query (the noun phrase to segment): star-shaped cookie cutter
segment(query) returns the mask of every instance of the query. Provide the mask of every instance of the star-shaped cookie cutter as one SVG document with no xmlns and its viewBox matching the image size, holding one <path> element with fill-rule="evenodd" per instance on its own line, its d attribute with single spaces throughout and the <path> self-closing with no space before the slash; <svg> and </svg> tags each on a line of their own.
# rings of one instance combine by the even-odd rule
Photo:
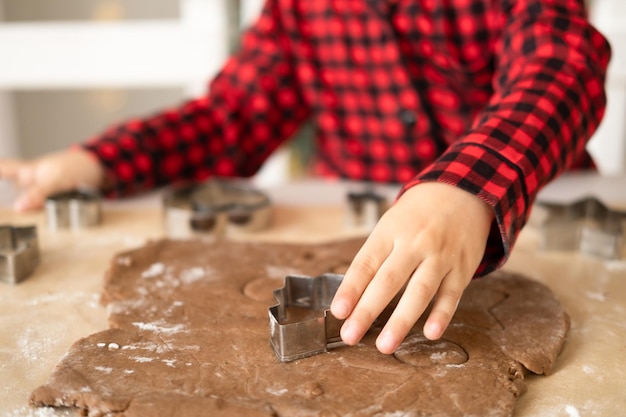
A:
<svg viewBox="0 0 626 417">
<path fill-rule="evenodd" d="M 176 238 L 199 234 L 221 236 L 229 233 L 250 232 L 261 230 L 267 227 L 271 220 L 271 206 L 269 197 L 264 193 L 235 180 L 217 179 L 211 179 L 203 183 L 179 186 L 169 189 L 164 196 L 163 200 L 165 219 L 165 226 L 168 236 Z"/>
<path fill-rule="evenodd" d="M 35 269 L 38 265 L 40 260 L 36 226 L 30 226 L 18 227 L 7 225 L 0 225 L 0 281 L 12 284 L 17 284 L 27 278 Z"/>
<path fill-rule="evenodd" d="M 577 250 L 582 253 L 606 259 L 621 259 L 624 255 L 624 237 L 626 233 L 626 211 L 612 210 L 595 197 L 587 197 L 568 204 L 556 203 L 538 202 L 538 208 L 544 211 L 543 219 L 540 223 L 541 227 L 540 248 L 547 250 Z"/>
<path fill-rule="evenodd" d="M 343 344 L 339 333 L 343 320 L 336 319 L 329 311 L 332 300 L 343 278 L 343 275 L 328 273 L 314 277 L 293 275 L 285 276 L 284 287 L 273 291 L 278 304 L 269 308 L 270 334 L 270 342 L 278 359 L 283 362 L 288 362 L 325 352 L 329 349 Z"/>
</svg>

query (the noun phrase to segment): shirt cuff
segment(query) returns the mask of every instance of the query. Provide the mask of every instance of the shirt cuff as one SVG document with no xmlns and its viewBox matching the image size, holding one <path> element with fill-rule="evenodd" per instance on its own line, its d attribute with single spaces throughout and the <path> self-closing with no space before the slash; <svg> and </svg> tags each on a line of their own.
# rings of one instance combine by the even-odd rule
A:
<svg viewBox="0 0 626 417">
<path fill-rule="evenodd" d="M 528 216 L 530 204 L 520 168 L 507 159 L 501 154 L 481 144 L 462 142 L 456 142 L 441 157 L 406 184 L 401 192 L 422 182 L 441 182 L 455 186 L 478 197 L 494 208 L 495 217 L 488 239 L 485 253 L 475 276 L 482 276 L 502 266 L 510 256 L 511 250 Z"/>
</svg>

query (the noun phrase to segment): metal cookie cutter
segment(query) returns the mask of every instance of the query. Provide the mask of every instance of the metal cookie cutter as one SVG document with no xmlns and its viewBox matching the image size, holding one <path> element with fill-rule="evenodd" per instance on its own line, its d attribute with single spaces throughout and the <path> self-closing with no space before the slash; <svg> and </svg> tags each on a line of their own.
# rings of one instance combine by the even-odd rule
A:
<svg viewBox="0 0 626 417">
<path fill-rule="evenodd" d="M 254 232 L 265 228 L 269 225 L 271 218 L 271 206 L 269 197 L 261 192 L 234 181 L 212 179 L 204 183 L 174 188 L 166 192 L 163 200 L 166 232 L 171 237 L 186 237 L 196 234 L 209 234 L 220 236 L 228 233 L 247 232 Z"/>
<path fill-rule="evenodd" d="M 597 199 L 592 197 L 588 197 L 569 204 L 547 203 L 538 202 L 538 207 L 546 211 L 541 226 L 541 232 L 540 247 L 547 250 L 578 250 L 583 253 L 607 259 L 621 259 L 624 254 L 624 237 L 626 233 L 626 211 L 619 211 L 610 209 Z"/>
<path fill-rule="evenodd" d="M 344 320 L 337 320 L 329 311 L 330 304 L 344 275 L 327 273 L 314 277 L 289 275 L 285 278 L 284 287 L 273 291 L 278 304 L 269 308 L 270 334 L 270 342 L 279 360 L 283 362 L 288 362 L 326 352 L 330 348 L 342 345 L 339 331 Z"/>
<path fill-rule="evenodd" d="M 367 189 L 363 191 L 352 191 L 347 193 L 348 207 L 347 224 L 351 227 L 364 227 L 370 229 L 374 227 L 388 208 L 388 203 L 386 197 L 376 192 L 372 189 Z"/>
<path fill-rule="evenodd" d="M 28 277 L 35 269 L 38 265 L 40 260 L 36 226 L 18 227 L 3 225 L 0 228 L 0 281 L 15 284 L 19 283 Z"/>
<path fill-rule="evenodd" d="M 68 228 L 75 229 L 86 228 L 98 225 L 101 221 L 101 199 L 99 194 L 95 192 L 83 190 L 74 190 L 66 192 L 55 194 L 47 198 L 45 205 L 46 216 L 48 227 L 53 230 L 65 229 Z"/>
</svg>

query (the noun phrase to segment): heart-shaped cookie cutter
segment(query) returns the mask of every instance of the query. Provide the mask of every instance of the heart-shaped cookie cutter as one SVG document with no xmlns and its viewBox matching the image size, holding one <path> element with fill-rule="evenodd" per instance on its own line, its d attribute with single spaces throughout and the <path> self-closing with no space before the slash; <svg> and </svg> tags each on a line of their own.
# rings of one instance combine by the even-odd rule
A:
<svg viewBox="0 0 626 417">
<path fill-rule="evenodd" d="M 222 236 L 226 234 L 236 234 L 240 232 L 254 232 L 266 228 L 271 220 L 271 203 L 269 197 L 264 193 L 236 180 L 212 179 L 202 183 L 174 187 L 166 191 L 163 199 L 165 228 L 168 236 L 175 238 L 183 238 L 195 235 L 205 235 Z"/>
<path fill-rule="evenodd" d="M 283 362 L 288 362 L 322 353 L 333 347 L 342 345 L 340 334 L 340 330 L 343 320 L 336 319 L 330 312 L 330 304 L 343 278 L 340 274 L 327 273 L 315 277 L 292 275 L 285 276 L 284 287 L 273 291 L 278 304 L 269 308 L 270 334 L 270 342 L 278 359 Z"/>
<path fill-rule="evenodd" d="M 0 225 L 0 281 L 12 284 L 19 283 L 31 275 L 31 274 L 39 264 L 40 258 L 36 226 L 22 226 Z"/>
</svg>

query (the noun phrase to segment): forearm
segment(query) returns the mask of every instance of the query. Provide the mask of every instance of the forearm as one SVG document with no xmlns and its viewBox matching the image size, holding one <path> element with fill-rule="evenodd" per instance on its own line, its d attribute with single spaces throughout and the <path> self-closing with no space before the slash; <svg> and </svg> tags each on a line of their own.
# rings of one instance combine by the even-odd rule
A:
<svg viewBox="0 0 626 417">
<path fill-rule="evenodd" d="M 494 94 L 485 110 L 478 115 L 472 128 L 447 150 L 445 154 L 408 184 L 406 188 L 425 181 L 439 181 L 458 186 L 482 199 L 493 207 L 497 224 L 493 225 L 487 252 L 478 273 L 486 273 L 502 264 L 508 256 L 521 229 L 528 218 L 532 204 L 540 188 L 582 157 L 587 142 L 602 118 L 605 106 L 604 77 L 610 54 L 609 46 L 601 35 L 592 28 L 584 18 L 582 12 L 572 8 L 576 5 L 582 10 L 579 1 L 559 0 L 560 7 L 547 5 L 543 2 L 527 0 L 512 3 L 507 29 L 499 49 L 498 69 L 494 78 Z"/>
</svg>

